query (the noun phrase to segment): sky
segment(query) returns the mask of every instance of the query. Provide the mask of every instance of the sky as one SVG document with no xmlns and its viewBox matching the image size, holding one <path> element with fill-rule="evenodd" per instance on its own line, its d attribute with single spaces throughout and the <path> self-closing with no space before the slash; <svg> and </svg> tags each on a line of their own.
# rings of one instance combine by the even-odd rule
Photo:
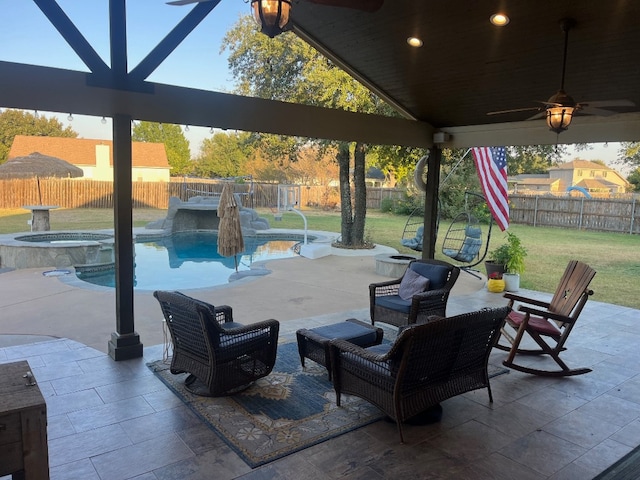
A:
<svg viewBox="0 0 640 480">
<path fill-rule="evenodd" d="M 250 14 L 249 0 L 222 0 L 214 9 L 158 68 L 148 79 L 154 82 L 222 92 L 233 91 L 233 79 L 228 69 L 226 52 L 219 52 L 224 34 L 241 16 Z M 0 60 L 84 71 L 88 70 L 32 0 L 0 0 L 0 9 L 3 13 L 3 21 L 0 30 Z M 128 0 L 127 5 L 127 38 L 130 69 L 136 66 L 173 28 L 194 7 L 166 5 L 165 0 Z M 109 63 L 108 35 L 108 0 L 57 0 L 60 6 L 105 62 Z M 49 118 L 55 116 L 65 126 L 69 126 L 83 138 L 112 139 L 111 120 L 87 116 L 38 112 Z M 575 152 L 573 147 L 563 161 L 570 161 L 577 157 L 587 160 L 601 159 L 611 167 L 623 171 L 616 162 L 620 143 L 592 144 L 591 150 Z M 212 135 L 208 128 L 183 126 L 185 137 L 189 140 L 192 156 L 199 154 L 201 141 Z"/>
</svg>

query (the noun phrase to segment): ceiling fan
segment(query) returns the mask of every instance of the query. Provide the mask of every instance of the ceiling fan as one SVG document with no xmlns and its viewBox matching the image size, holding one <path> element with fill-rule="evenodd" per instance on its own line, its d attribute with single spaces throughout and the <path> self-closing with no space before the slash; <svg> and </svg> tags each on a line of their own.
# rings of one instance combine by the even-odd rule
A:
<svg viewBox="0 0 640 480">
<path fill-rule="evenodd" d="M 629 100 L 587 101 L 578 103 L 564 91 L 569 31 L 576 25 L 576 21 L 571 18 L 560 19 L 561 28 L 565 36 L 561 83 L 560 89 L 546 101 L 537 101 L 544 106 L 520 108 L 489 112 L 486 115 L 494 115 L 534 110 L 539 112 L 526 120 L 534 120 L 547 116 L 547 123 L 552 131 L 559 133 L 567 129 L 575 113 L 579 112 L 583 114 L 603 116 L 613 115 L 619 112 L 605 109 L 601 107 L 634 107 L 635 103 Z"/>
<path fill-rule="evenodd" d="M 328 6 L 348 8 L 369 12 L 375 12 L 381 7 L 385 0 L 303 0 L 311 3 Z M 186 5 L 196 3 L 211 1 L 212 0 L 175 0 L 166 3 L 170 5 Z"/>
</svg>

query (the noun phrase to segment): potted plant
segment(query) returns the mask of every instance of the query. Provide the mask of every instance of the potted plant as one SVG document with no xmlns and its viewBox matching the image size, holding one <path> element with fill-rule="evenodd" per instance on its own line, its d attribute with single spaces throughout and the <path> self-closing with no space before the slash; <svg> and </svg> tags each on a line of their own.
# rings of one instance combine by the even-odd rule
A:
<svg viewBox="0 0 640 480">
<path fill-rule="evenodd" d="M 491 255 L 492 263 L 503 266 L 503 272 L 502 277 L 505 282 L 505 290 L 514 292 L 519 290 L 520 276 L 524 271 L 525 265 L 524 260 L 527 255 L 527 249 L 522 245 L 520 237 L 510 232 L 506 232 L 507 236 L 506 242 L 495 249 Z"/>
</svg>

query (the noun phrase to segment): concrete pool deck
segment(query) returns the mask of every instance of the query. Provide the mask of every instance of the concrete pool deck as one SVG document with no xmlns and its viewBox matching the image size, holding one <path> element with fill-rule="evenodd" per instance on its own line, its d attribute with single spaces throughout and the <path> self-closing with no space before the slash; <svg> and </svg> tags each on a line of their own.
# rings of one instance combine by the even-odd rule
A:
<svg viewBox="0 0 640 480">
<path fill-rule="evenodd" d="M 234 318 L 243 323 L 252 323 L 263 319 L 274 318 L 283 323 L 297 319 L 342 313 L 344 317 L 351 316 L 368 318 L 368 284 L 390 279 L 376 273 L 375 255 L 396 252 L 388 247 L 379 246 L 371 250 L 349 250 L 332 248 L 332 255 L 316 259 L 297 257 L 266 262 L 266 268 L 272 272 L 266 276 L 247 277 L 223 286 L 183 291 L 188 294 L 216 305 L 225 304 L 233 306 Z M 91 286 L 69 275 L 65 277 L 47 277 L 42 274 L 52 268 L 35 268 L 10 271 L 0 274 L 0 284 L 3 294 L 0 300 L 0 335 L 46 335 L 73 339 L 106 353 L 110 334 L 115 331 L 115 289 Z M 135 328 L 145 346 L 161 344 L 164 339 L 160 308 L 151 291 L 136 291 L 134 297 Z M 452 294 L 453 297 L 465 296 L 481 289 L 485 281 L 462 272 Z"/>
</svg>

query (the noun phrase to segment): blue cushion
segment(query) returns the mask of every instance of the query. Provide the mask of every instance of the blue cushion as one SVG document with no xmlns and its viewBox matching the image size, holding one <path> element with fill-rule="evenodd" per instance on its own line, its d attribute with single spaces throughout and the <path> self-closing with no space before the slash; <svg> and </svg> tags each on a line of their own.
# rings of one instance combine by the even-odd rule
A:
<svg viewBox="0 0 640 480">
<path fill-rule="evenodd" d="M 465 228 L 465 234 L 467 237 L 471 237 L 476 239 L 480 239 L 482 234 L 482 231 L 480 227 L 476 227 L 469 225 L 468 224 Z"/>
<path fill-rule="evenodd" d="M 446 283 L 449 273 L 449 268 L 444 266 L 424 263 L 415 261 L 410 264 L 410 268 L 424 277 L 428 278 L 430 281 L 430 290 L 442 289 Z"/>
<path fill-rule="evenodd" d="M 220 344 L 214 346 L 216 358 L 216 363 L 223 363 L 235 360 L 240 356 L 240 351 L 244 354 L 250 354 L 257 350 L 263 350 L 267 348 L 270 340 L 270 334 L 268 330 L 258 330 L 240 335 L 228 335 L 222 334 L 219 338 Z"/>
<path fill-rule="evenodd" d="M 342 339 L 359 346 L 364 347 L 374 344 L 376 341 L 377 334 L 376 329 L 350 322 L 343 322 L 311 329 L 315 333 L 328 339 Z"/>
<path fill-rule="evenodd" d="M 406 300 L 402 299 L 399 295 L 389 295 L 385 296 L 380 296 L 375 298 L 376 305 L 393 310 L 405 313 L 409 313 L 411 305 L 411 300 Z"/>
<path fill-rule="evenodd" d="M 383 343 L 378 345 L 377 345 L 366 348 L 366 350 L 372 353 L 379 355 L 384 355 L 388 353 L 391 348 L 393 344 L 391 343 Z"/>
<path fill-rule="evenodd" d="M 462 248 L 459 253 L 455 258 L 456 260 L 464 262 L 470 262 L 475 258 L 478 253 L 480 249 L 482 244 L 482 240 L 477 238 L 465 237 Z"/>
<path fill-rule="evenodd" d="M 230 322 L 225 322 L 221 324 L 219 324 L 223 330 L 226 330 L 241 327 L 245 326 L 246 325 L 236 322 L 232 322 L 234 321 Z"/>
</svg>

